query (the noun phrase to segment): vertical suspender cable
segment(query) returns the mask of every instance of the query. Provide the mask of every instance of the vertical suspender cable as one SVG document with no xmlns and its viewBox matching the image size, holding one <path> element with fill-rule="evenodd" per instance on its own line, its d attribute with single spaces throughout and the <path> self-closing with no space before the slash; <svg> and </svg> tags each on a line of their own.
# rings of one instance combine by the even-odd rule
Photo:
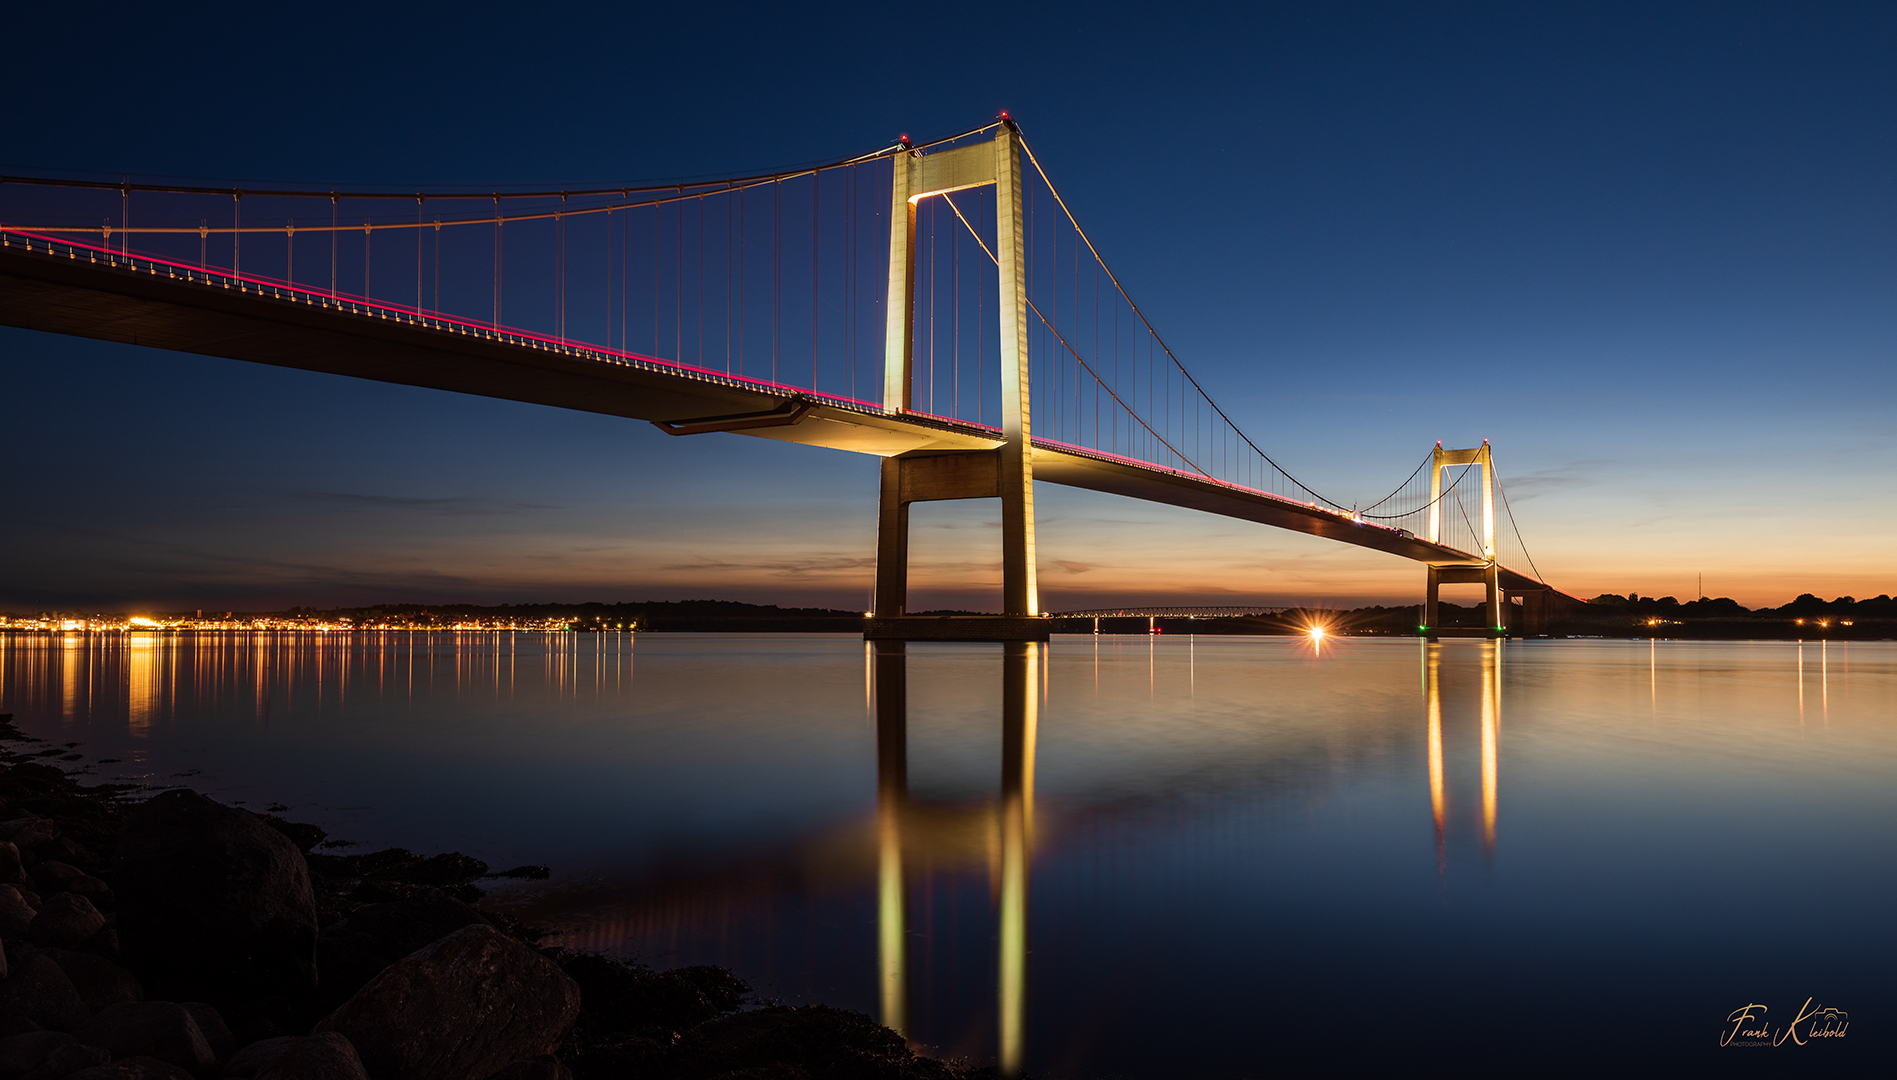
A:
<svg viewBox="0 0 1897 1080">
<path fill-rule="evenodd" d="M 726 244 L 725 268 L 726 272 L 725 317 L 725 370 L 728 375 L 732 370 L 732 330 L 733 270 L 732 259 L 734 214 L 732 209 L 735 196 L 727 195 L 724 201 L 727 208 L 727 217 L 725 234 Z"/>
<path fill-rule="evenodd" d="M 673 360 L 683 362 L 682 339 L 682 304 L 683 280 L 682 259 L 683 225 L 682 218 L 684 206 L 682 201 L 674 202 L 675 212 L 675 348 Z"/>
<path fill-rule="evenodd" d="M 704 317 L 705 235 L 705 216 L 704 197 L 701 193 L 697 200 L 698 236 L 697 271 L 697 364 L 702 368 L 704 364 Z"/>
<path fill-rule="evenodd" d="M 856 165 L 850 165 L 842 174 L 842 382 L 845 394 L 856 398 Z"/>
<path fill-rule="evenodd" d="M 622 352 L 628 350 L 628 339 L 630 317 L 628 284 L 629 270 L 629 251 L 631 210 L 629 209 L 622 215 L 620 241 L 620 332 L 620 348 Z"/>
<path fill-rule="evenodd" d="M 961 310 L 959 306 L 959 271 L 960 231 L 952 230 L 951 269 L 952 318 L 951 349 L 951 416 L 959 416 L 959 331 L 961 320 Z"/>
<path fill-rule="evenodd" d="M 855 166 L 844 169 L 843 214 L 843 337 L 842 346 L 845 394 L 851 398 L 855 398 L 854 365 L 855 327 L 855 235 L 856 221 Z"/>
<path fill-rule="evenodd" d="M 612 329 L 613 311 L 611 302 L 612 294 L 612 211 L 609 207 L 606 212 L 604 237 L 606 249 L 604 287 L 606 320 L 605 343 L 608 348 L 612 347 L 613 339 Z"/>
<path fill-rule="evenodd" d="M 564 336 L 562 326 L 563 284 L 561 277 L 564 268 L 563 245 L 564 220 L 561 211 L 555 210 L 553 217 L 553 225 L 550 236 L 552 250 L 551 335 L 554 340 L 562 341 Z"/>
<path fill-rule="evenodd" d="M 330 197 L 332 205 L 332 224 L 330 232 L 331 244 L 331 259 L 330 294 L 333 300 L 337 295 L 337 268 L 338 258 L 337 245 L 338 241 L 337 220 L 338 201 L 336 193 L 332 192 Z"/>
<path fill-rule="evenodd" d="M 811 390 L 816 390 L 818 383 L 818 332 L 819 312 L 818 307 L 819 285 L 819 244 L 820 189 L 821 170 L 812 174 L 811 253 L 812 269 L 811 292 L 811 333 L 812 369 Z"/>
<path fill-rule="evenodd" d="M 417 242 L 416 275 L 416 310 L 419 317 L 422 311 L 423 263 L 423 244 L 424 198 L 418 194 L 417 199 L 417 221 L 416 238 Z"/>
<path fill-rule="evenodd" d="M 652 327 L 653 333 L 652 355 L 659 356 L 660 290 L 659 284 L 661 251 L 660 244 L 661 229 L 660 225 L 661 207 L 660 203 L 654 202 L 653 207 L 653 311 Z"/>
<path fill-rule="evenodd" d="M 737 336 L 737 371 L 740 376 L 743 372 L 743 348 L 746 317 L 745 296 L 745 273 L 747 257 L 746 245 L 745 192 L 741 188 L 735 196 L 737 203 L 738 241 L 737 246 L 737 307 L 736 314 Z"/>
<path fill-rule="evenodd" d="M 772 300 L 771 378 L 774 383 L 778 380 L 782 333 L 781 315 L 782 297 L 782 233 L 783 217 L 782 180 L 773 182 L 772 231 Z"/>
<path fill-rule="evenodd" d="M 929 227 L 928 232 L 929 251 L 928 278 L 929 305 L 927 324 L 928 341 L 927 364 L 928 394 L 928 411 L 933 415 L 936 411 L 934 399 L 935 387 L 935 353 L 936 331 L 935 316 L 936 225 L 935 204 L 932 200 L 925 204 Z"/>
<path fill-rule="evenodd" d="M 234 207 L 233 251 L 232 273 L 234 277 L 241 277 L 240 258 L 241 224 L 241 190 L 233 193 Z"/>
</svg>

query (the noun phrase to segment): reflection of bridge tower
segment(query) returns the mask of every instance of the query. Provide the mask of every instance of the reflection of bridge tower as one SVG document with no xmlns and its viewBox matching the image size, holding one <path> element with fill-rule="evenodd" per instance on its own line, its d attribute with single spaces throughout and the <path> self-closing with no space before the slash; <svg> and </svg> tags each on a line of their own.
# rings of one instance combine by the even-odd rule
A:
<svg viewBox="0 0 1897 1080">
<path fill-rule="evenodd" d="M 1000 497 L 1001 509 L 1004 619 L 977 627 L 956 625 L 955 636 L 1046 640 L 1046 625 L 1023 622 L 1038 615 L 1030 407 L 1031 369 L 1028 361 L 1026 284 L 1022 262 L 1024 228 L 1019 135 L 1012 122 L 1003 120 L 991 141 L 936 152 L 906 151 L 894 159 L 885 355 L 884 405 L 892 414 L 911 411 L 914 373 L 917 207 L 922 199 L 991 184 L 995 189 L 1002 444 L 993 450 L 922 451 L 884 458 L 882 466 L 873 637 L 909 638 L 945 628 L 892 626 L 884 622 L 907 614 L 909 504 L 920 501 Z"/>
<path fill-rule="evenodd" d="M 1499 641 L 1481 644 L 1480 753 L 1481 823 L 1484 852 L 1492 854 L 1495 843 L 1499 779 L 1499 748 L 1503 647 Z M 1444 764 L 1443 711 L 1441 684 L 1442 645 L 1430 643 L 1424 645 L 1423 674 L 1427 722 L 1427 768 L 1439 866 L 1444 858 L 1445 817 L 1448 795 Z"/>
<path fill-rule="evenodd" d="M 870 644 L 877 746 L 878 967 L 882 1023 L 896 1032 L 905 1034 L 908 1028 L 906 950 L 906 896 L 900 828 L 907 801 L 906 694 L 906 645 L 900 641 L 882 641 Z"/>
<path fill-rule="evenodd" d="M 1034 768 L 1040 694 L 1039 679 L 1043 645 L 1032 642 L 1009 642 L 1003 645 L 1002 778 L 1000 805 L 1000 878 L 998 922 L 998 1066 L 1003 1077 L 1019 1074 L 1025 1041 L 1026 958 L 1028 873 L 1032 847 Z M 878 857 L 878 961 L 882 1022 L 895 1031 L 906 1034 L 909 1027 L 907 966 L 908 900 L 903 854 L 903 825 L 907 815 L 906 690 L 906 644 L 887 639 L 870 644 L 878 754 L 877 845 Z"/>
</svg>

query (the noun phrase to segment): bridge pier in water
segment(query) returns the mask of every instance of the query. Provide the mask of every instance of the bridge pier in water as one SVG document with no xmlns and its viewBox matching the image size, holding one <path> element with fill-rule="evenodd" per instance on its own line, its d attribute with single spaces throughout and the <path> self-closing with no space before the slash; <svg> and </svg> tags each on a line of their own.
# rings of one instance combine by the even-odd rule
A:
<svg viewBox="0 0 1897 1080">
<path fill-rule="evenodd" d="M 995 188 L 1002 445 L 992 450 L 915 452 L 886 458 L 882 462 L 875 599 L 865 637 L 877 639 L 1046 641 L 1049 625 L 1039 614 L 1036 568 L 1026 284 L 1023 263 L 1024 223 L 1019 136 L 1011 121 L 1001 123 L 992 141 L 931 153 L 907 151 L 894 159 L 883 406 L 892 412 L 909 412 L 913 407 L 917 205 L 922 199 L 987 185 Z M 1003 602 L 1002 616 L 918 619 L 907 613 L 909 507 L 912 502 L 985 497 L 1001 499 Z"/>
</svg>

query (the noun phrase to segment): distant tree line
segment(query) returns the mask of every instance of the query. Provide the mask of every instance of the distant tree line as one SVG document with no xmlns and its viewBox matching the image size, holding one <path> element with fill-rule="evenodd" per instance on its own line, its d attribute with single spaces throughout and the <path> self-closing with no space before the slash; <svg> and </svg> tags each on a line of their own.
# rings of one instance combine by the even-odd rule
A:
<svg viewBox="0 0 1897 1080">
<path fill-rule="evenodd" d="M 1885 594 L 1861 601 L 1847 595 L 1828 601 L 1806 592 L 1783 606 L 1748 609 L 1729 598 L 1703 598 L 1682 603 L 1673 597 L 1644 597 L 1637 595 L 1602 594 L 1587 601 L 1589 605 L 1615 609 L 1630 615 L 1679 619 L 1772 618 L 1855 618 L 1878 619 L 1897 618 L 1897 601 Z"/>
</svg>

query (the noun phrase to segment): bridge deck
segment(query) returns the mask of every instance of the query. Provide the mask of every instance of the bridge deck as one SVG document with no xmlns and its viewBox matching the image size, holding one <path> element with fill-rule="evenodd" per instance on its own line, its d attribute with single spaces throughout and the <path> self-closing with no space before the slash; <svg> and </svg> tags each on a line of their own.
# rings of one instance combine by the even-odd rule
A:
<svg viewBox="0 0 1897 1080">
<path fill-rule="evenodd" d="M 996 429 L 913 413 L 890 414 L 876 405 L 541 336 L 210 271 L 0 229 L 0 325 L 504 399 L 655 422 L 670 422 L 768 412 L 797 397 L 813 404 L 795 425 L 746 428 L 742 434 L 884 456 L 920 450 L 989 450 L 1002 444 Z M 1469 554 L 1329 509 L 1047 440 L 1035 440 L 1032 465 L 1037 480 L 1175 506 L 1295 531 L 1435 564 L 1480 562 Z M 1528 576 L 1504 568 L 1505 589 L 1544 588 Z"/>
</svg>

